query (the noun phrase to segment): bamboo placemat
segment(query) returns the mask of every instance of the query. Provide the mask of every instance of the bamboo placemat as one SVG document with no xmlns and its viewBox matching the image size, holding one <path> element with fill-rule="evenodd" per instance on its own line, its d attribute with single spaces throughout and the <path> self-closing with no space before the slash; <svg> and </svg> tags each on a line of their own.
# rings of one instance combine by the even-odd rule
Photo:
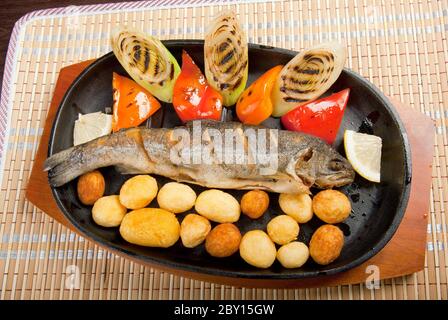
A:
<svg viewBox="0 0 448 320">
<path fill-rule="evenodd" d="M 371 0 L 269 1 L 232 2 L 228 1 L 176 1 L 140 2 L 63 8 L 33 12 L 18 20 L 12 35 L 7 57 L 0 106 L 0 153 L 2 157 L 0 207 L 0 299 L 266 299 L 448 299 L 447 219 L 445 208 L 448 199 L 447 154 L 448 82 L 447 72 L 448 62 L 448 1 L 399 1 Z M 220 9 L 231 8 L 237 12 L 251 42 L 299 50 L 318 42 L 334 39 L 346 43 L 349 51 L 348 66 L 366 77 L 387 94 L 432 117 L 436 123 L 435 149 L 426 263 L 423 271 L 409 276 L 382 281 L 378 290 L 368 290 L 364 284 L 315 289 L 282 290 L 238 288 L 191 280 L 144 267 L 104 251 L 56 222 L 25 200 L 24 191 L 60 68 L 81 61 L 98 57 L 110 50 L 109 35 L 115 24 L 127 24 L 144 30 L 162 39 L 202 38 L 207 23 Z"/>
</svg>

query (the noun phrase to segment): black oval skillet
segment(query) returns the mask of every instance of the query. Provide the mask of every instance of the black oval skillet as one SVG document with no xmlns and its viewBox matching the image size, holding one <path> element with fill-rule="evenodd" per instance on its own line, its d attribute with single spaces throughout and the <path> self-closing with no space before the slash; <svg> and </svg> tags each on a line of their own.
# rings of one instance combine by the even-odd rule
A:
<svg viewBox="0 0 448 320">
<path fill-rule="evenodd" d="M 76 180 L 57 188 L 52 188 L 53 195 L 60 209 L 68 219 L 81 233 L 103 245 L 130 257 L 157 266 L 217 276 L 259 279 L 296 279 L 336 273 L 355 267 L 379 252 L 392 237 L 403 217 L 409 197 L 411 176 L 411 156 L 407 136 L 403 125 L 392 104 L 375 86 L 351 70 L 345 69 L 326 95 L 350 87 L 350 97 L 335 147 L 343 154 L 342 136 L 344 128 L 374 134 L 381 137 L 383 141 L 381 172 L 382 183 L 377 184 L 369 182 L 357 175 L 354 183 L 341 189 L 352 199 L 353 210 L 349 218 L 339 225 L 345 236 L 345 243 L 340 258 L 326 266 L 319 266 L 310 259 L 303 267 L 296 269 L 285 269 L 277 261 L 268 269 L 258 269 L 247 264 L 237 254 L 225 259 L 212 258 L 206 253 L 203 244 L 194 249 L 184 248 L 180 241 L 169 249 L 148 248 L 129 244 L 121 238 L 117 228 L 103 228 L 95 224 L 91 216 L 91 207 L 80 204 L 76 192 Z M 54 122 L 49 144 L 48 156 L 73 146 L 73 127 L 79 113 L 89 113 L 103 110 L 112 106 L 112 72 L 128 75 L 111 52 L 93 62 L 77 77 L 63 98 Z M 279 64 L 286 64 L 298 52 L 253 44 L 249 44 L 249 84 L 270 68 Z M 171 40 L 163 42 L 179 62 L 184 48 L 203 71 L 203 40 Z M 244 216 L 236 223 L 242 233 L 255 229 L 265 229 L 267 222 L 275 216 L 282 213 L 278 205 L 278 195 L 270 194 L 271 204 L 267 213 L 259 220 L 251 220 Z M 150 119 L 148 125 L 152 127 L 173 127 L 181 124 L 170 103 L 165 105 Z M 106 194 L 118 194 L 121 184 L 130 176 L 121 176 L 113 167 L 100 169 L 107 180 Z M 308 244 L 313 231 L 323 223 L 314 217 L 311 221 L 300 226 L 299 240 Z M 265 126 L 281 128 L 278 119 L 271 118 L 263 122 Z M 236 119 L 233 110 L 226 110 L 223 119 L 228 120 Z M 231 190 L 232 194 L 239 200 L 244 192 Z M 204 188 L 192 185 L 193 189 L 199 194 Z M 157 177 L 160 186 L 169 179 Z M 149 206 L 158 206 L 155 199 Z M 185 215 L 179 215 L 180 221 Z"/>
</svg>

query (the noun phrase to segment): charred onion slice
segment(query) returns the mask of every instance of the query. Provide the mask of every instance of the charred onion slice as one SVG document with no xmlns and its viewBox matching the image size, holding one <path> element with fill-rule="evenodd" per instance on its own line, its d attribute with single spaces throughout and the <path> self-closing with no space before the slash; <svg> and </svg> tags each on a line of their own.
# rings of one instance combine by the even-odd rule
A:
<svg viewBox="0 0 448 320">
<path fill-rule="evenodd" d="M 235 104 L 238 98 L 243 91 L 246 85 L 248 74 L 248 49 L 246 36 L 238 22 L 237 18 L 233 12 L 225 12 L 218 17 L 211 23 L 211 27 L 205 37 L 204 49 L 205 73 L 208 83 L 223 95 L 223 105 L 230 106 Z"/>
<path fill-rule="evenodd" d="M 121 29 L 114 34 L 112 38 L 112 46 L 114 53 L 118 60 L 124 68 L 133 79 L 161 101 L 168 102 L 172 102 L 173 88 L 174 84 L 180 72 L 180 68 L 176 60 L 160 40 L 145 34 L 133 30 Z"/>
<path fill-rule="evenodd" d="M 274 105 L 273 116 L 278 117 L 283 115 L 294 108 L 317 98 L 330 88 L 332 84 L 336 81 L 342 71 L 346 58 L 346 51 L 345 47 L 338 43 L 326 43 L 303 51 L 296 56 L 283 68 L 278 77 L 272 93 L 272 97 Z"/>
</svg>

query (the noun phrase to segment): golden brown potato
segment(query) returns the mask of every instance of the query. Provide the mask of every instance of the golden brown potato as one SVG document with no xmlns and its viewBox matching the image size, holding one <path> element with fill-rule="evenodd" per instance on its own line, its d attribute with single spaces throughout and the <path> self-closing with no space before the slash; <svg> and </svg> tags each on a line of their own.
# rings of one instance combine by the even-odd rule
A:
<svg viewBox="0 0 448 320">
<path fill-rule="evenodd" d="M 327 223 L 332 224 L 338 223 L 344 221 L 349 215 L 351 211 L 351 205 L 350 201 L 346 195 L 339 191 L 335 190 L 324 190 L 315 195 L 313 202 L 313 210 L 317 217 L 323 221 Z"/>
<path fill-rule="evenodd" d="M 128 242 L 142 246 L 167 248 L 175 244 L 179 238 L 180 234 L 180 225 L 175 215 L 172 213 L 162 209 L 156 208 L 144 208 L 142 209 L 134 210 L 126 215 L 123 220 L 120 227 L 120 234 Z"/>
<path fill-rule="evenodd" d="M 267 209 L 269 205 L 269 198 L 268 194 L 264 191 L 260 190 L 253 190 L 244 194 L 241 200 L 241 209 L 242 213 L 246 215 L 252 219 L 257 219 L 262 216 Z"/>
<path fill-rule="evenodd" d="M 309 249 L 304 243 L 295 241 L 284 245 L 280 247 L 277 253 L 277 258 L 284 268 L 298 268 L 305 264 L 309 257 Z"/>
<path fill-rule="evenodd" d="M 256 267 L 261 268 L 267 268 L 271 266 L 274 262 L 276 258 L 276 248 L 274 244 L 267 234 L 263 231 L 259 230 L 253 230 L 248 232 L 242 237 L 239 250 L 242 258 L 249 264 Z"/>
<path fill-rule="evenodd" d="M 190 210 L 194 206 L 196 199 L 196 194 L 192 188 L 188 185 L 175 182 L 169 182 L 162 187 L 159 191 L 157 198 L 158 203 L 161 208 L 174 213 L 181 213 Z"/>
<path fill-rule="evenodd" d="M 267 232 L 272 241 L 280 245 L 286 244 L 297 239 L 299 232 L 299 224 L 291 217 L 287 215 L 279 215 L 271 220 L 267 225 Z"/>
<path fill-rule="evenodd" d="M 211 256 L 216 257 L 228 257 L 237 252 L 240 244 L 241 238 L 241 234 L 238 228 L 234 225 L 230 223 L 224 223 L 218 225 L 210 231 L 206 238 L 205 245 L 206 250 Z"/>
<path fill-rule="evenodd" d="M 233 196 L 228 193 L 215 189 L 211 189 L 202 192 L 197 198 L 195 206 L 195 210 L 201 215 L 212 221 L 220 223 L 230 223 L 238 221 L 240 214 L 240 206 L 237 200 Z"/>
<path fill-rule="evenodd" d="M 188 248 L 192 248 L 197 246 L 203 242 L 209 233 L 211 229 L 211 225 L 209 221 L 205 218 L 199 215 L 195 214 L 188 214 L 183 220 L 181 224 L 180 235 L 183 245 Z"/>
<path fill-rule="evenodd" d="M 315 262 L 321 265 L 326 265 L 332 262 L 338 258 L 341 252 L 344 242 L 344 237 L 342 231 L 336 226 L 327 224 L 322 226 L 318 228 L 312 236 L 309 247 L 310 254 Z"/>
<path fill-rule="evenodd" d="M 156 179 L 148 175 L 137 175 L 127 180 L 123 185 L 120 190 L 120 201 L 123 205 L 129 209 L 138 209 L 146 207 L 157 195 L 158 188 Z"/>
<path fill-rule="evenodd" d="M 305 193 L 300 194 L 280 194 L 279 199 L 279 204 L 282 211 L 293 218 L 299 223 L 305 223 L 312 219 L 313 214 L 312 207 L 312 201 L 310 196 Z"/>
<path fill-rule="evenodd" d="M 86 173 L 79 177 L 77 184 L 77 190 L 78 196 L 81 202 L 86 205 L 92 205 L 100 198 L 104 195 L 105 187 L 105 181 L 103 175 L 97 170 L 90 172 Z"/>
<path fill-rule="evenodd" d="M 111 195 L 99 198 L 94 204 L 92 211 L 92 217 L 95 222 L 99 225 L 105 227 L 115 227 L 119 226 L 127 211 L 127 209 L 121 204 L 117 195 Z"/>
</svg>

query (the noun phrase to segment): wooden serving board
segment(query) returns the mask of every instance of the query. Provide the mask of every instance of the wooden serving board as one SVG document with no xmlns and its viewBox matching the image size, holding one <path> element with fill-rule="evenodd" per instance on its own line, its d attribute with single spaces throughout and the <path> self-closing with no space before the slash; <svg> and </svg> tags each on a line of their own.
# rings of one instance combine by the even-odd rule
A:
<svg viewBox="0 0 448 320">
<path fill-rule="evenodd" d="M 171 273 L 186 277 L 205 281 L 238 286 L 251 287 L 278 288 L 291 288 L 324 287 L 364 282 L 371 274 L 371 269 L 367 266 L 374 265 L 379 268 L 379 277 L 383 279 L 396 277 L 416 272 L 424 268 L 426 240 L 427 218 L 429 212 L 431 175 L 432 169 L 434 126 L 432 120 L 421 113 L 405 107 L 397 101 L 392 100 L 405 125 L 411 146 L 412 158 L 412 183 L 409 204 L 403 220 L 396 233 L 386 247 L 375 256 L 361 265 L 345 272 L 330 276 L 323 276 L 293 281 L 289 280 L 266 280 L 231 278 L 182 271 L 154 265 L 149 266 Z M 49 138 L 54 118 L 60 103 L 67 89 L 73 81 L 92 61 L 87 61 L 69 66 L 61 69 L 49 111 L 26 191 L 26 198 L 44 212 L 74 231 L 80 233 L 63 215 L 53 198 L 47 177 L 47 173 L 42 170 L 44 161 L 47 156 Z M 103 248 L 118 254 L 122 254 L 108 248 Z M 126 255 L 126 258 L 143 263 Z"/>
</svg>

